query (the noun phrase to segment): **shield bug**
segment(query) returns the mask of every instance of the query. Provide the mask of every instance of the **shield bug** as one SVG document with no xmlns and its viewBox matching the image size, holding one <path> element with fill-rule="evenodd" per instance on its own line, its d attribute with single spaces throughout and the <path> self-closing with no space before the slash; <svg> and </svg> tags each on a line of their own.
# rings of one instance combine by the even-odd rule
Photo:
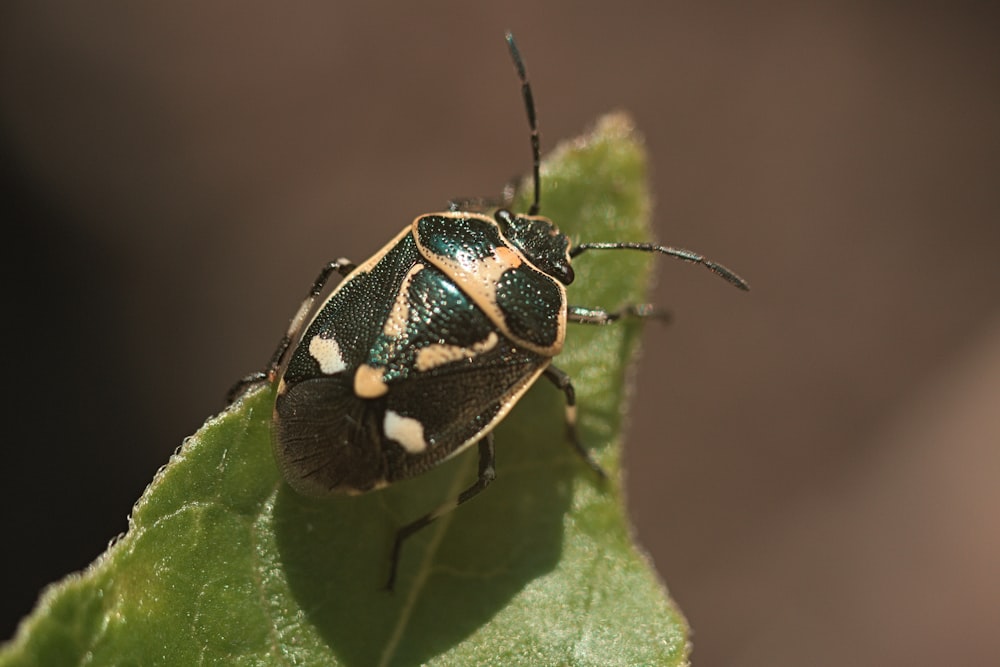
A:
<svg viewBox="0 0 1000 667">
<path fill-rule="evenodd" d="M 531 136 L 533 199 L 527 214 L 509 211 L 512 187 L 501 204 L 472 200 L 451 204 L 447 211 L 419 215 L 370 258 L 357 265 L 344 258 L 328 263 L 321 271 L 277 347 L 266 370 L 243 378 L 230 393 L 231 398 L 253 383 L 278 382 L 271 429 L 274 455 L 286 481 L 298 492 L 315 496 L 366 493 L 418 475 L 476 444 L 479 457 L 478 478 L 456 498 L 396 530 L 387 588 L 393 588 L 402 546 L 408 537 L 483 491 L 495 478 L 493 430 L 537 379 L 544 377 L 565 394 L 567 441 L 598 476 L 605 476 L 577 436 L 575 393 L 570 377 L 550 362 L 561 352 L 568 322 L 605 325 L 625 316 L 645 317 L 658 313 L 646 305 L 628 306 L 615 311 L 567 304 L 566 287 L 574 281 L 572 259 L 593 250 L 630 250 L 667 255 L 704 266 L 744 291 L 748 285 L 732 271 L 691 251 L 647 243 L 625 242 L 580 243 L 574 246 L 549 219 L 539 215 L 541 194 L 539 135 L 531 87 L 511 33 L 505 36 L 521 85 Z M 317 307 L 326 284 L 335 272 L 343 279 Z"/>
</svg>

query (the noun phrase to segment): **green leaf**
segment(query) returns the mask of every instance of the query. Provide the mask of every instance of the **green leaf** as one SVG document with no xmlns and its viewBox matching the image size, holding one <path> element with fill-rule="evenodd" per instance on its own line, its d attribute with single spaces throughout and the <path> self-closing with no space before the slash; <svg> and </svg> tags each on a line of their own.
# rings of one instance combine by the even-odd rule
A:
<svg viewBox="0 0 1000 667">
<path fill-rule="evenodd" d="M 133 510 L 129 531 L 89 568 L 46 590 L 36 610 L 0 654 L 0 665 L 187 665 L 210 664 L 401 665 L 686 665 L 687 626 L 645 558 L 632 541 L 619 481 L 620 440 L 628 365 L 634 356 L 639 328 L 635 321 L 605 327 L 573 325 L 558 365 L 575 377 L 582 437 L 612 478 L 602 483 L 564 441 L 563 396 L 546 381 L 533 388 L 497 431 L 498 478 L 487 492 L 414 536 L 404 547 L 396 593 L 383 591 L 394 530 L 465 487 L 474 479 L 477 455 L 472 450 L 413 480 L 362 496 L 319 500 L 300 497 L 283 484 L 271 456 L 268 430 L 273 392 L 269 387 L 252 392 L 189 438 L 156 477 Z M 604 117 L 592 133 L 560 147 L 544 164 L 543 211 L 577 241 L 646 240 L 649 209 L 644 151 L 625 116 Z M 570 288 L 571 304 L 611 307 L 644 300 L 651 260 L 643 253 L 584 254 L 576 263 L 577 280 Z"/>
</svg>

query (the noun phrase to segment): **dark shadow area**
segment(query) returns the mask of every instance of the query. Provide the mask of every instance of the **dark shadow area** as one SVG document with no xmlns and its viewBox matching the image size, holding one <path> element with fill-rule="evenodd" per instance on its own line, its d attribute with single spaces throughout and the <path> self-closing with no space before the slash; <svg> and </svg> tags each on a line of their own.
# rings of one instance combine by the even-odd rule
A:
<svg viewBox="0 0 1000 667">
<path fill-rule="evenodd" d="M 482 626 L 530 581 L 552 570 L 561 556 L 564 515 L 569 509 L 573 476 L 589 473 L 562 440 L 560 394 L 548 387 L 529 392 L 530 409 L 514 415 L 497 430 L 498 477 L 491 487 L 474 500 L 413 537 L 404 545 L 397 588 L 392 594 L 382 589 L 389 568 L 389 551 L 397 524 L 368 525 L 360 518 L 372 515 L 372 506 L 388 506 L 401 524 L 432 508 L 460 474 L 459 485 L 466 485 L 474 479 L 475 448 L 425 475 L 385 490 L 350 499 L 313 500 L 297 495 L 285 486 L 274 505 L 277 540 L 292 591 L 330 647 L 347 665 L 376 665 L 409 603 L 416 578 L 423 582 L 395 653 L 398 664 L 421 664 L 460 642 Z M 417 572 L 429 549 L 434 549 L 433 563 L 427 572 Z M 526 413 L 553 415 L 551 423 L 532 423 Z"/>
<path fill-rule="evenodd" d="M 148 481 L 155 466 L 143 469 L 144 460 L 134 441 L 139 440 L 143 396 L 133 386 L 116 350 L 120 338 L 124 276 L 113 255 L 82 231 L 78 220 L 61 204 L 59 196 L 37 183 L 0 135 L 0 218 L 3 230 L 5 414 L 4 441 L 4 502 L 0 504 L 0 525 L 4 525 L 7 553 L 30 553 L 7 562 L 0 616 L 5 638 L 13 633 L 20 619 L 32 609 L 43 587 L 89 564 L 115 535 L 125 530 L 127 512 Z"/>
</svg>

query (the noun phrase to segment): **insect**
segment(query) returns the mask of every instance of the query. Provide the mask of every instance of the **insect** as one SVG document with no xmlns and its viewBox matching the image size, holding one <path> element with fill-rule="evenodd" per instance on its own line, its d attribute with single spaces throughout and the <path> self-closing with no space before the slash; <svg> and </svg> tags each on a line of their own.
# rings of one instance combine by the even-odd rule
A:
<svg viewBox="0 0 1000 667">
<path fill-rule="evenodd" d="M 567 304 L 566 287 L 575 279 L 571 260 L 593 250 L 631 250 L 663 254 L 702 265 L 744 291 L 748 284 L 730 270 L 688 250 L 634 242 L 571 243 L 550 220 L 539 215 L 541 194 L 539 135 L 531 87 L 513 36 L 507 32 L 506 42 L 520 81 L 531 136 L 533 201 L 526 215 L 478 202 L 474 210 L 455 202 L 445 211 L 420 215 L 374 255 L 358 265 L 341 258 L 324 266 L 276 349 L 266 370 L 243 378 L 230 392 L 231 399 L 250 384 L 278 381 L 271 429 L 274 455 L 286 481 L 297 491 L 306 495 L 363 494 L 418 475 L 476 444 L 479 460 L 477 479 L 453 500 L 397 529 L 386 588 L 393 589 L 403 544 L 409 536 L 482 492 L 495 479 L 493 430 L 534 382 L 543 376 L 565 394 L 567 440 L 598 477 L 605 475 L 577 436 L 575 391 L 570 377 L 550 362 L 562 349 L 568 322 L 605 325 L 625 316 L 648 316 L 656 312 L 646 306 L 629 306 L 615 311 Z M 343 279 L 318 307 L 316 302 L 334 273 Z"/>
</svg>

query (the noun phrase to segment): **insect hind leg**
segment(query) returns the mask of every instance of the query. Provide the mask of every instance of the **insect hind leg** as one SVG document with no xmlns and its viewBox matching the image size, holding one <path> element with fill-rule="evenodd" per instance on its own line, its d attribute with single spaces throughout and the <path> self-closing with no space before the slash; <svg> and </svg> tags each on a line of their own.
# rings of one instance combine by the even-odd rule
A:
<svg viewBox="0 0 1000 667">
<path fill-rule="evenodd" d="M 583 445 L 580 439 L 576 425 L 577 409 L 576 410 L 575 390 L 569 375 L 557 367 L 549 365 L 542 374 L 564 393 L 566 401 L 566 411 L 565 415 L 567 439 L 576 452 L 598 476 L 602 480 L 606 480 L 608 476 L 607 472 L 602 468 Z"/>
<path fill-rule="evenodd" d="M 357 266 L 349 260 L 341 258 L 327 263 L 321 270 L 303 301 L 290 322 L 289 327 L 276 348 L 266 369 L 248 374 L 236 382 L 226 393 L 227 403 L 231 403 L 252 387 L 261 383 L 273 381 L 277 370 L 281 365 L 292 342 L 301 332 L 316 301 L 334 272 L 338 273 L 341 277 L 347 277 Z"/>
<path fill-rule="evenodd" d="M 442 516 L 447 514 L 485 490 L 496 477 L 495 468 L 495 460 L 494 437 L 492 431 L 478 442 L 479 454 L 478 476 L 476 482 L 462 492 L 459 496 L 397 530 L 395 537 L 390 559 L 390 573 L 385 586 L 386 590 L 392 591 L 395 585 L 402 546 L 407 539 Z"/>
</svg>

